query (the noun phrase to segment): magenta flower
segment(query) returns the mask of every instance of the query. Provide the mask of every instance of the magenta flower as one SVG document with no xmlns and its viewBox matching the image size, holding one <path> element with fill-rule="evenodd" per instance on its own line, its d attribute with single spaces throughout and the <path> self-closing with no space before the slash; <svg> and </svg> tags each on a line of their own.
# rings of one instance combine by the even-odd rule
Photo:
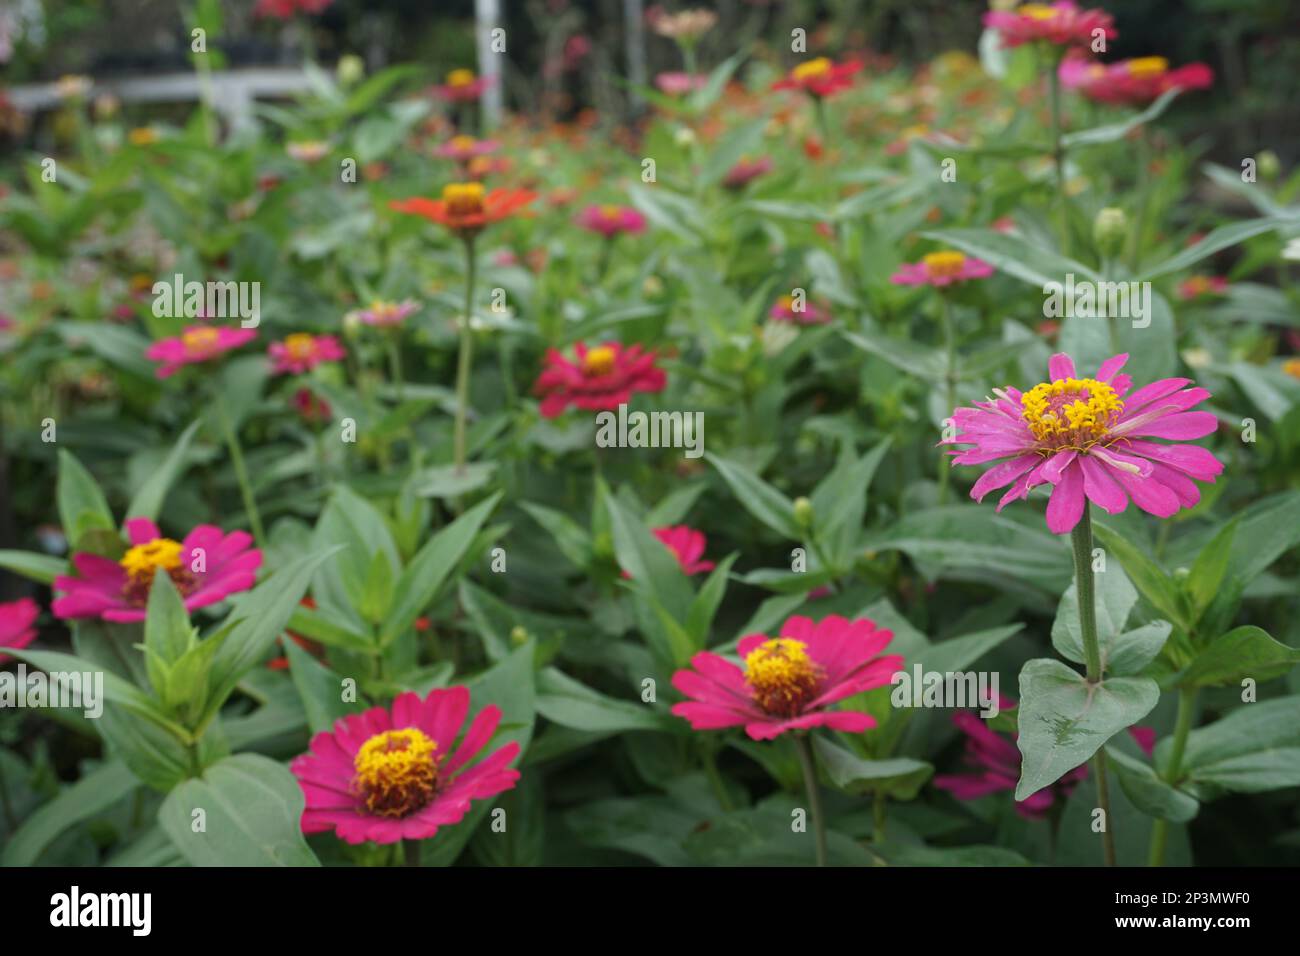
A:
<svg viewBox="0 0 1300 956">
<path fill-rule="evenodd" d="M 371 303 L 368 307 L 350 312 L 345 317 L 345 321 L 354 320 L 373 327 L 388 328 L 401 325 L 405 319 L 419 310 L 421 304 L 409 299 L 399 303 L 377 300 Z"/>
<path fill-rule="evenodd" d="M 540 412 L 546 418 L 558 417 L 570 406 L 589 411 L 612 410 L 629 401 L 635 392 L 661 392 L 666 386 L 666 373 L 656 365 L 657 355 L 653 350 L 645 350 L 638 344 L 627 346 L 615 342 L 589 347 L 582 341 L 574 345 L 576 360 L 571 360 L 555 349 L 548 349 L 545 358 L 546 366 L 535 382 L 534 393 L 541 397 Z"/>
<path fill-rule="evenodd" d="M 899 285 L 929 285 L 940 288 L 962 281 L 985 278 L 993 274 L 994 268 L 988 263 L 957 251 L 945 250 L 924 255 L 920 262 L 901 265 L 890 281 Z"/>
<path fill-rule="evenodd" d="M 475 158 L 493 153 L 500 148 L 500 142 L 495 140 L 480 140 L 468 135 L 458 135 L 434 149 L 434 154 L 440 157 L 454 160 L 461 163 L 466 163 Z"/>
<path fill-rule="evenodd" d="M 970 496 L 980 501 L 989 491 L 1012 484 L 997 506 L 998 512 L 1010 501 L 1026 498 L 1031 489 L 1043 483 L 1054 486 L 1047 508 L 1047 526 L 1055 534 L 1069 533 L 1082 517 L 1085 501 L 1091 501 L 1112 515 L 1124 511 L 1130 497 L 1141 510 L 1163 518 L 1200 501 L 1194 479 L 1212 483 L 1224 467 L 1209 451 L 1199 446 L 1157 443 L 1146 439 L 1161 438 L 1182 442 L 1213 433 L 1218 423 L 1213 413 L 1188 410 L 1211 395 L 1204 388 L 1185 388 L 1191 381 L 1183 378 L 1162 379 L 1129 394 L 1130 376 L 1119 373 L 1129 357 L 1125 353 L 1104 361 L 1095 378 L 1076 379 L 1072 358 L 1060 352 L 1049 361 L 1049 380 L 1024 393 L 1014 388 L 994 390 L 998 398 L 953 411 L 958 434 L 939 443 L 974 446 L 953 453 L 956 465 L 1000 462 L 977 479 Z"/>
<path fill-rule="evenodd" d="M 1212 298 L 1224 296 L 1228 293 L 1229 283 L 1227 277 L 1217 276 L 1194 275 L 1181 282 L 1178 287 L 1178 297 L 1184 301 L 1191 301 L 1205 297 Z"/>
<path fill-rule="evenodd" d="M 472 800 L 488 799 L 514 787 L 521 774 L 507 765 L 519 755 L 519 743 L 506 743 L 473 766 L 467 766 L 489 743 L 502 716 L 498 707 L 489 704 L 478 713 L 457 748 L 455 744 L 470 708 L 470 694 L 464 686 L 433 690 L 422 700 L 412 691 L 398 695 L 391 708 L 378 707 L 338 720 L 333 730 L 317 733 L 310 742 L 310 752 L 295 758 L 290 767 L 305 795 L 306 803 L 301 822 L 304 834 L 332 831 L 350 845 L 368 841 L 387 845 L 402 839 L 428 839 L 442 826 L 456 824 L 468 813 Z"/>
<path fill-rule="evenodd" d="M 828 309 L 811 302 L 805 301 L 797 306 L 793 295 L 783 295 L 776 300 L 769 311 L 769 318 L 775 321 L 790 322 L 802 325 L 813 325 L 824 324 L 831 321 L 831 315 Z"/>
<path fill-rule="evenodd" d="M 40 608 L 35 601 L 29 598 L 23 598 L 16 601 L 0 604 L 0 648 L 10 648 L 16 650 L 26 647 L 37 637 L 37 631 L 34 626 L 40 612 Z M 0 653 L 0 664 L 10 659 L 7 655 Z"/>
<path fill-rule="evenodd" d="M 346 352 L 334 336 L 314 336 L 308 333 L 295 333 L 288 336 L 281 342 L 272 343 L 268 348 L 268 354 L 272 360 L 272 374 L 302 374 L 325 362 L 340 361 L 346 357 Z"/>
<path fill-rule="evenodd" d="M 726 173 L 721 183 L 726 189 L 739 190 L 753 180 L 770 172 L 773 168 L 773 160 L 769 157 L 765 156 L 754 159 L 742 158 Z"/>
<path fill-rule="evenodd" d="M 64 594 L 53 601 L 52 612 L 60 619 L 93 618 L 119 622 L 136 622 L 145 620 L 148 596 L 158 568 L 167 572 L 189 611 L 220 602 L 232 594 L 251 589 L 263 557 L 260 550 L 248 548 L 253 539 L 242 530 L 225 534 L 217 527 L 207 524 L 196 527 L 180 542 L 165 537 L 151 520 L 136 517 L 125 522 L 130 547 L 119 561 L 88 553 L 77 553 L 71 558 L 79 576 L 58 576 L 52 587 Z"/>
<path fill-rule="evenodd" d="M 706 549 L 707 541 L 704 533 L 684 525 L 652 528 L 653 535 L 670 550 L 677 559 L 682 570 L 688 576 L 711 571 L 715 568 L 714 562 L 701 560 Z M 624 578 L 631 578 L 626 570 L 622 572 Z"/>
<path fill-rule="evenodd" d="M 471 69 L 461 68 L 452 71 L 447 75 L 445 83 L 434 87 L 435 93 L 445 101 L 455 103 L 476 102 L 491 84 L 489 78 L 476 76 Z"/>
<path fill-rule="evenodd" d="M 638 211 L 627 206 L 608 205 L 589 205 L 574 220 L 576 224 L 583 228 L 600 234 L 608 240 L 623 234 L 638 234 L 644 232 L 646 225 L 646 218 Z"/>
<path fill-rule="evenodd" d="M 1196 63 L 1170 70 L 1167 58 L 1156 56 L 1131 59 L 1109 64 L 1096 63 L 1081 57 L 1070 56 L 1063 60 L 1057 72 L 1065 88 L 1076 89 L 1089 99 L 1110 104 L 1140 106 L 1148 104 L 1170 89 L 1177 88 L 1188 90 L 1209 88 L 1213 82 L 1213 71 L 1205 63 Z"/>
<path fill-rule="evenodd" d="M 1003 47 L 1013 47 L 1032 42 L 1041 41 L 1060 46 L 1090 47 L 1094 37 L 1094 32 L 1099 30 L 1108 40 L 1117 37 L 1111 15 L 1100 9 L 1083 10 L 1068 0 L 1052 3 L 1027 3 L 1010 10 L 995 10 L 984 13 L 983 26 L 999 31 Z"/>
<path fill-rule="evenodd" d="M 174 374 L 186 365 L 212 361 L 256 338 L 256 331 L 252 329 L 206 326 L 200 325 L 186 328 L 180 336 L 154 342 L 146 351 L 146 358 L 162 363 L 156 372 L 157 378 L 166 378 Z"/>
<path fill-rule="evenodd" d="M 672 713 L 689 721 L 695 730 L 718 729 L 743 725 L 748 736 L 756 740 L 772 739 L 785 732 L 821 726 L 859 734 L 876 725 L 874 718 L 865 713 L 829 709 L 833 704 L 866 690 L 887 685 L 903 664 L 902 655 L 877 656 L 894 636 L 865 617 L 851 621 L 833 614 L 817 622 L 801 615 L 788 618 L 776 639 L 755 633 L 740 639 L 737 650 L 744 663 L 744 670 L 717 654 L 703 650 L 691 659 L 691 668 L 676 671 L 672 685 L 691 700 L 673 705 Z"/>
<path fill-rule="evenodd" d="M 672 96 L 681 96 L 702 88 L 707 84 L 708 77 L 703 75 L 694 75 L 683 72 L 663 72 L 656 75 L 655 84 L 664 94 Z"/>
</svg>

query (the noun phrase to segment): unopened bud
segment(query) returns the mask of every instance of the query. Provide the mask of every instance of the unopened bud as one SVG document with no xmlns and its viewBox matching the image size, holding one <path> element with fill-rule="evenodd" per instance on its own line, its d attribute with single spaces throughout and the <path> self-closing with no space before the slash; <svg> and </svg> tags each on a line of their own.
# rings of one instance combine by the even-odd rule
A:
<svg viewBox="0 0 1300 956">
<path fill-rule="evenodd" d="M 794 501 L 793 506 L 794 516 L 796 521 L 801 528 L 806 528 L 811 527 L 814 517 L 814 513 L 813 506 L 810 500 L 806 497 L 801 496 Z"/>
<path fill-rule="evenodd" d="M 1103 256 L 1111 256 L 1117 254 L 1123 246 L 1129 234 L 1129 224 L 1125 210 L 1115 207 L 1109 207 L 1101 209 L 1094 220 L 1093 231 L 1094 239 Z"/>
</svg>

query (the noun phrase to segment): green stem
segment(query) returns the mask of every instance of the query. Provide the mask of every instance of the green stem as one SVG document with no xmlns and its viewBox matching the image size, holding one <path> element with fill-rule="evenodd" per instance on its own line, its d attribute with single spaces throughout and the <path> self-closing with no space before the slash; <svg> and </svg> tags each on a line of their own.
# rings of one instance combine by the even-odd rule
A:
<svg viewBox="0 0 1300 956">
<path fill-rule="evenodd" d="M 404 839 L 402 842 L 404 861 L 404 866 L 409 867 L 419 867 L 421 864 L 420 843 L 416 840 L 410 839 Z"/>
<path fill-rule="evenodd" d="M 473 335 L 471 321 L 476 270 L 476 258 L 474 240 L 471 236 L 465 240 L 467 275 L 466 280 L 465 313 L 462 321 L 456 390 L 457 400 L 454 436 L 454 452 L 455 474 L 460 475 L 464 474 L 466 459 L 466 416 L 469 393 L 470 374 L 472 365 Z"/>
<path fill-rule="evenodd" d="M 1088 684 L 1099 684 L 1103 675 L 1096 619 L 1095 586 L 1091 562 L 1093 541 L 1089 502 L 1085 501 L 1082 516 L 1071 533 L 1075 571 L 1075 577 L 1080 624 L 1086 663 Z M 1105 750 L 1098 750 L 1093 761 L 1097 785 L 1099 805 L 1104 814 L 1103 849 L 1107 866 L 1114 866 L 1116 857 L 1106 772 Z"/>
<path fill-rule="evenodd" d="M 940 292 L 940 319 L 945 348 L 945 408 L 955 411 L 956 395 L 956 354 L 954 328 L 951 302 L 947 295 Z M 939 475 L 938 504 L 943 505 L 948 497 L 951 469 L 949 455 L 939 455 Z"/>
<path fill-rule="evenodd" d="M 1129 237 L 1127 250 L 1130 269 L 1136 271 L 1141 256 L 1143 236 L 1149 211 L 1151 192 L 1151 178 L 1150 174 L 1151 156 L 1151 147 L 1147 128 L 1143 124 L 1138 131 L 1137 159 L 1138 165 L 1138 205 L 1132 231 Z"/>
<path fill-rule="evenodd" d="M 0 760 L 0 809 L 3 813 L 6 829 L 11 834 L 17 827 L 18 823 L 11 802 L 5 775 L 4 762 Z"/>
<path fill-rule="evenodd" d="M 883 790 L 876 790 L 873 801 L 873 835 L 875 843 L 884 843 L 887 806 L 887 798 Z"/>
<path fill-rule="evenodd" d="M 265 547 L 265 538 L 259 512 L 255 501 L 237 434 L 228 412 L 224 398 L 217 394 L 215 401 L 226 441 L 242 496 L 244 506 L 257 547 Z"/>
<path fill-rule="evenodd" d="M 821 136 L 823 148 L 829 149 L 830 140 L 829 121 L 826 111 L 824 100 L 821 96 L 814 95 L 813 98 L 818 128 Z"/>
<path fill-rule="evenodd" d="M 1050 67 L 1049 78 L 1050 92 L 1052 153 L 1055 166 L 1058 200 L 1060 209 L 1062 234 L 1061 249 L 1063 254 L 1068 255 L 1070 251 L 1070 229 L 1065 172 L 1065 148 L 1062 141 L 1061 95 L 1059 73 L 1059 61 L 1054 61 Z"/>
<path fill-rule="evenodd" d="M 396 402 L 401 403 L 404 397 L 404 381 L 402 372 L 399 342 L 395 332 L 388 337 L 387 348 L 391 377 L 396 389 Z"/>
<path fill-rule="evenodd" d="M 819 790 L 810 746 L 806 734 L 796 734 L 795 741 L 809 801 L 815 837 L 817 867 L 827 866 L 827 850 L 826 835 Z"/>
<path fill-rule="evenodd" d="M 1192 725 L 1198 693 L 1196 688 L 1182 688 L 1179 692 L 1175 731 L 1170 756 L 1161 778 L 1171 786 L 1176 786 L 1181 772 L 1181 765 L 1187 741 Z M 1153 827 L 1148 859 L 1149 866 L 1156 867 L 1163 866 L 1168 832 L 1168 821 L 1164 819 L 1156 819 Z"/>
<path fill-rule="evenodd" d="M 733 806 L 718 768 L 714 751 L 706 742 L 703 746 L 703 763 L 706 775 L 713 790 L 715 796 L 722 810 L 728 813 L 733 810 Z"/>
</svg>

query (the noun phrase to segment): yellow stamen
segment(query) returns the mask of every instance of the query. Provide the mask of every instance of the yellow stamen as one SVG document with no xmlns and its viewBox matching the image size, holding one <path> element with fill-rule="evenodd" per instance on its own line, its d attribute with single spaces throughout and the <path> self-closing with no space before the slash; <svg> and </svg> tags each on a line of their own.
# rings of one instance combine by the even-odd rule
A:
<svg viewBox="0 0 1300 956">
<path fill-rule="evenodd" d="M 788 638 L 776 638 L 763 642 L 745 657 L 745 679 L 751 690 L 755 701 L 762 710 L 775 716 L 792 717 L 799 713 L 803 706 L 815 698 L 823 673 L 807 654 L 807 646 L 804 642 Z"/>
<path fill-rule="evenodd" d="M 134 546 L 127 551 L 119 561 L 120 566 L 125 570 L 135 583 L 148 585 L 152 583 L 157 569 L 161 568 L 171 574 L 181 569 L 182 565 L 181 556 L 182 544 L 174 540 L 165 538 L 158 538 L 144 544 Z"/>
<path fill-rule="evenodd" d="M 354 759 L 355 778 L 352 785 L 365 800 L 367 810 L 377 815 L 400 818 L 425 806 L 435 792 L 437 779 L 437 743 L 415 727 L 382 732 L 371 737 L 362 744 Z"/>
<path fill-rule="evenodd" d="M 454 70 L 447 74 L 446 79 L 447 85 L 454 87 L 463 87 L 471 85 L 475 82 L 475 75 L 473 71 L 469 69 L 462 68 Z"/>
<path fill-rule="evenodd" d="M 201 356 L 207 354 L 218 346 L 220 335 L 217 329 L 204 327 L 190 330 L 183 333 L 181 337 L 183 346 L 187 354 L 191 356 Z"/>
<path fill-rule="evenodd" d="M 452 214 L 462 216 L 482 213 L 485 191 L 482 183 L 453 183 L 445 186 L 442 193 L 442 198 Z"/>
<path fill-rule="evenodd" d="M 1015 12 L 1021 16 L 1041 21 L 1050 20 L 1057 16 L 1057 10 L 1049 4 L 1033 3 L 1020 5 Z"/>
<path fill-rule="evenodd" d="M 477 141 L 473 136 L 465 135 L 456 135 L 450 142 L 452 147 L 459 151 L 463 151 L 472 150 L 476 145 Z"/>
<path fill-rule="evenodd" d="M 946 250 L 925 255 L 922 260 L 929 275 L 936 278 L 945 277 L 954 277 L 960 275 L 966 261 L 966 256 L 961 252 Z"/>
<path fill-rule="evenodd" d="M 1104 439 L 1124 408 L 1122 400 L 1110 385 L 1096 380 L 1067 378 L 1037 385 L 1022 396 L 1022 415 L 1034 437 L 1056 449 L 1071 448 L 1082 451 Z"/>
<path fill-rule="evenodd" d="M 1128 61 L 1127 70 L 1130 75 L 1137 78 L 1149 78 L 1163 75 L 1168 69 L 1168 61 L 1165 57 L 1154 56 L 1133 59 Z"/>
<path fill-rule="evenodd" d="M 601 376 L 609 373 L 614 369 L 616 362 L 615 350 L 608 346 L 598 346 L 587 351 L 582 363 L 582 372 L 588 376 Z"/>
<path fill-rule="evenodd" d="M 792 76 L 797 81 L 804 81 L 817 79 L 828 75 L 832 69 L 832 61 L 824 56 L 800 64 L 793 69 Z"/>
</svg>

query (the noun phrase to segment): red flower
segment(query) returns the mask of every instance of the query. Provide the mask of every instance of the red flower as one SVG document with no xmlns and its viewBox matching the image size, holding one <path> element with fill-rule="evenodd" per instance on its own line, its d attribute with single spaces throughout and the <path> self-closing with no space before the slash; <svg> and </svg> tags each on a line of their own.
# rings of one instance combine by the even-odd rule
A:
<svg viewBox="0 0 1300 956">
<path fill-rule="evenodd" d="M 1062 84 L 1068 88 L 1077 89 L 1085 96 L 1096 101 L 1118 105 L 1144 106 L 1172 88 L 1203 89 L 1213 85 L 1213 72 L 1207 65 L 1197 62 L 1171 71 L 1166 58 L 1155 56 L 1125 60 L 1106 65 L 1087 61 L 1081 57 L 1069 57 L 1061 63 L 1059 74 Z"/>
<path fill-rule="evenodd" d="M 487 225 L 506 219 L 532 202 L 538 195 L 529 190 L 499 188 L 486 192 L 482 183 L 455 183 L 444 186 L 441 199 L 414 198 L 390 203 L 391 208 L 403 213 L 418 215 L 444 226 L 457 235 L 468 238 L 474 236 Z"/>
<path fill-rule="evenodd" d="M 546 418 L 558 417 L 570 405 L 585 410 L 611 410 L 627 403 L 634 392 L 660 392 L 666 387 L 666 375 L 655 364 L 656 352 L 643 352 L 640 345 L 625 347 L 619 343 L 608 343 L 589 349 L 582 341 L 575 344 L 576 361 L 571 361 L 555 349 L 548 350 L 545 360 L 547 364 L 534 386 L 534 393 L 542 397 L 540 412 Z"/>
<path fill-rule="evenodd" d="M 435 86 L 434 91 L 441 98 L 449 102 L 476 102 L 491 83 L 487 77 L 477 77 L 472 70 L 463 68 L 451 71 L 447 76 L 444 84 Z"/>
<path fill-rule="evenodd" d="M 678 525 L 651 529 L 654 536 L 670 550 L 677 559 L 684 574 L 690 576 L 711 571 L 716 567 L 714 562 L 701 560 L 707 545 L 705 534 L 686 525 Z M 632 578 L 625 569 L 622 574 L 624 578 Z"/>
<path fill-rule="evenodd" d="M 848 61 L 838 64 L 825 57 L 819 57 L 797 65 L 784 79 L 773 84 L 771 89 L 776 90 L 794 89 L 802 91 L 817 98 L 826 98 L 850 88 L 852 83 L 851 77 L 863 68 L 863 63 L 859 61 Z"/>
<path fill-rule="evenodd" d="M 298 13 L 310 15 L 321 13 L 331 4 L 333 0 L 258 0 L 253 11 L 254 18 L 268 18 L 286 20 Z"/>
<path fill-rule="evenodd" d="M 1117 37 L 1111 15 L 1100 9 L 1081 10 L 1069 0 L 1061 0 L 1053 4 L 1035 3 L 1023 4 L 1010 11 L 992 11 L 985 13 L 983 20 L 984 26 L 997 31 L 1001 35 L 1003 47 L 1013 47 L 1036 41 L 1043 41 L 1060 46 L 1090 46 L 1098 29 L 1108 40 Z"/>
</svg>

